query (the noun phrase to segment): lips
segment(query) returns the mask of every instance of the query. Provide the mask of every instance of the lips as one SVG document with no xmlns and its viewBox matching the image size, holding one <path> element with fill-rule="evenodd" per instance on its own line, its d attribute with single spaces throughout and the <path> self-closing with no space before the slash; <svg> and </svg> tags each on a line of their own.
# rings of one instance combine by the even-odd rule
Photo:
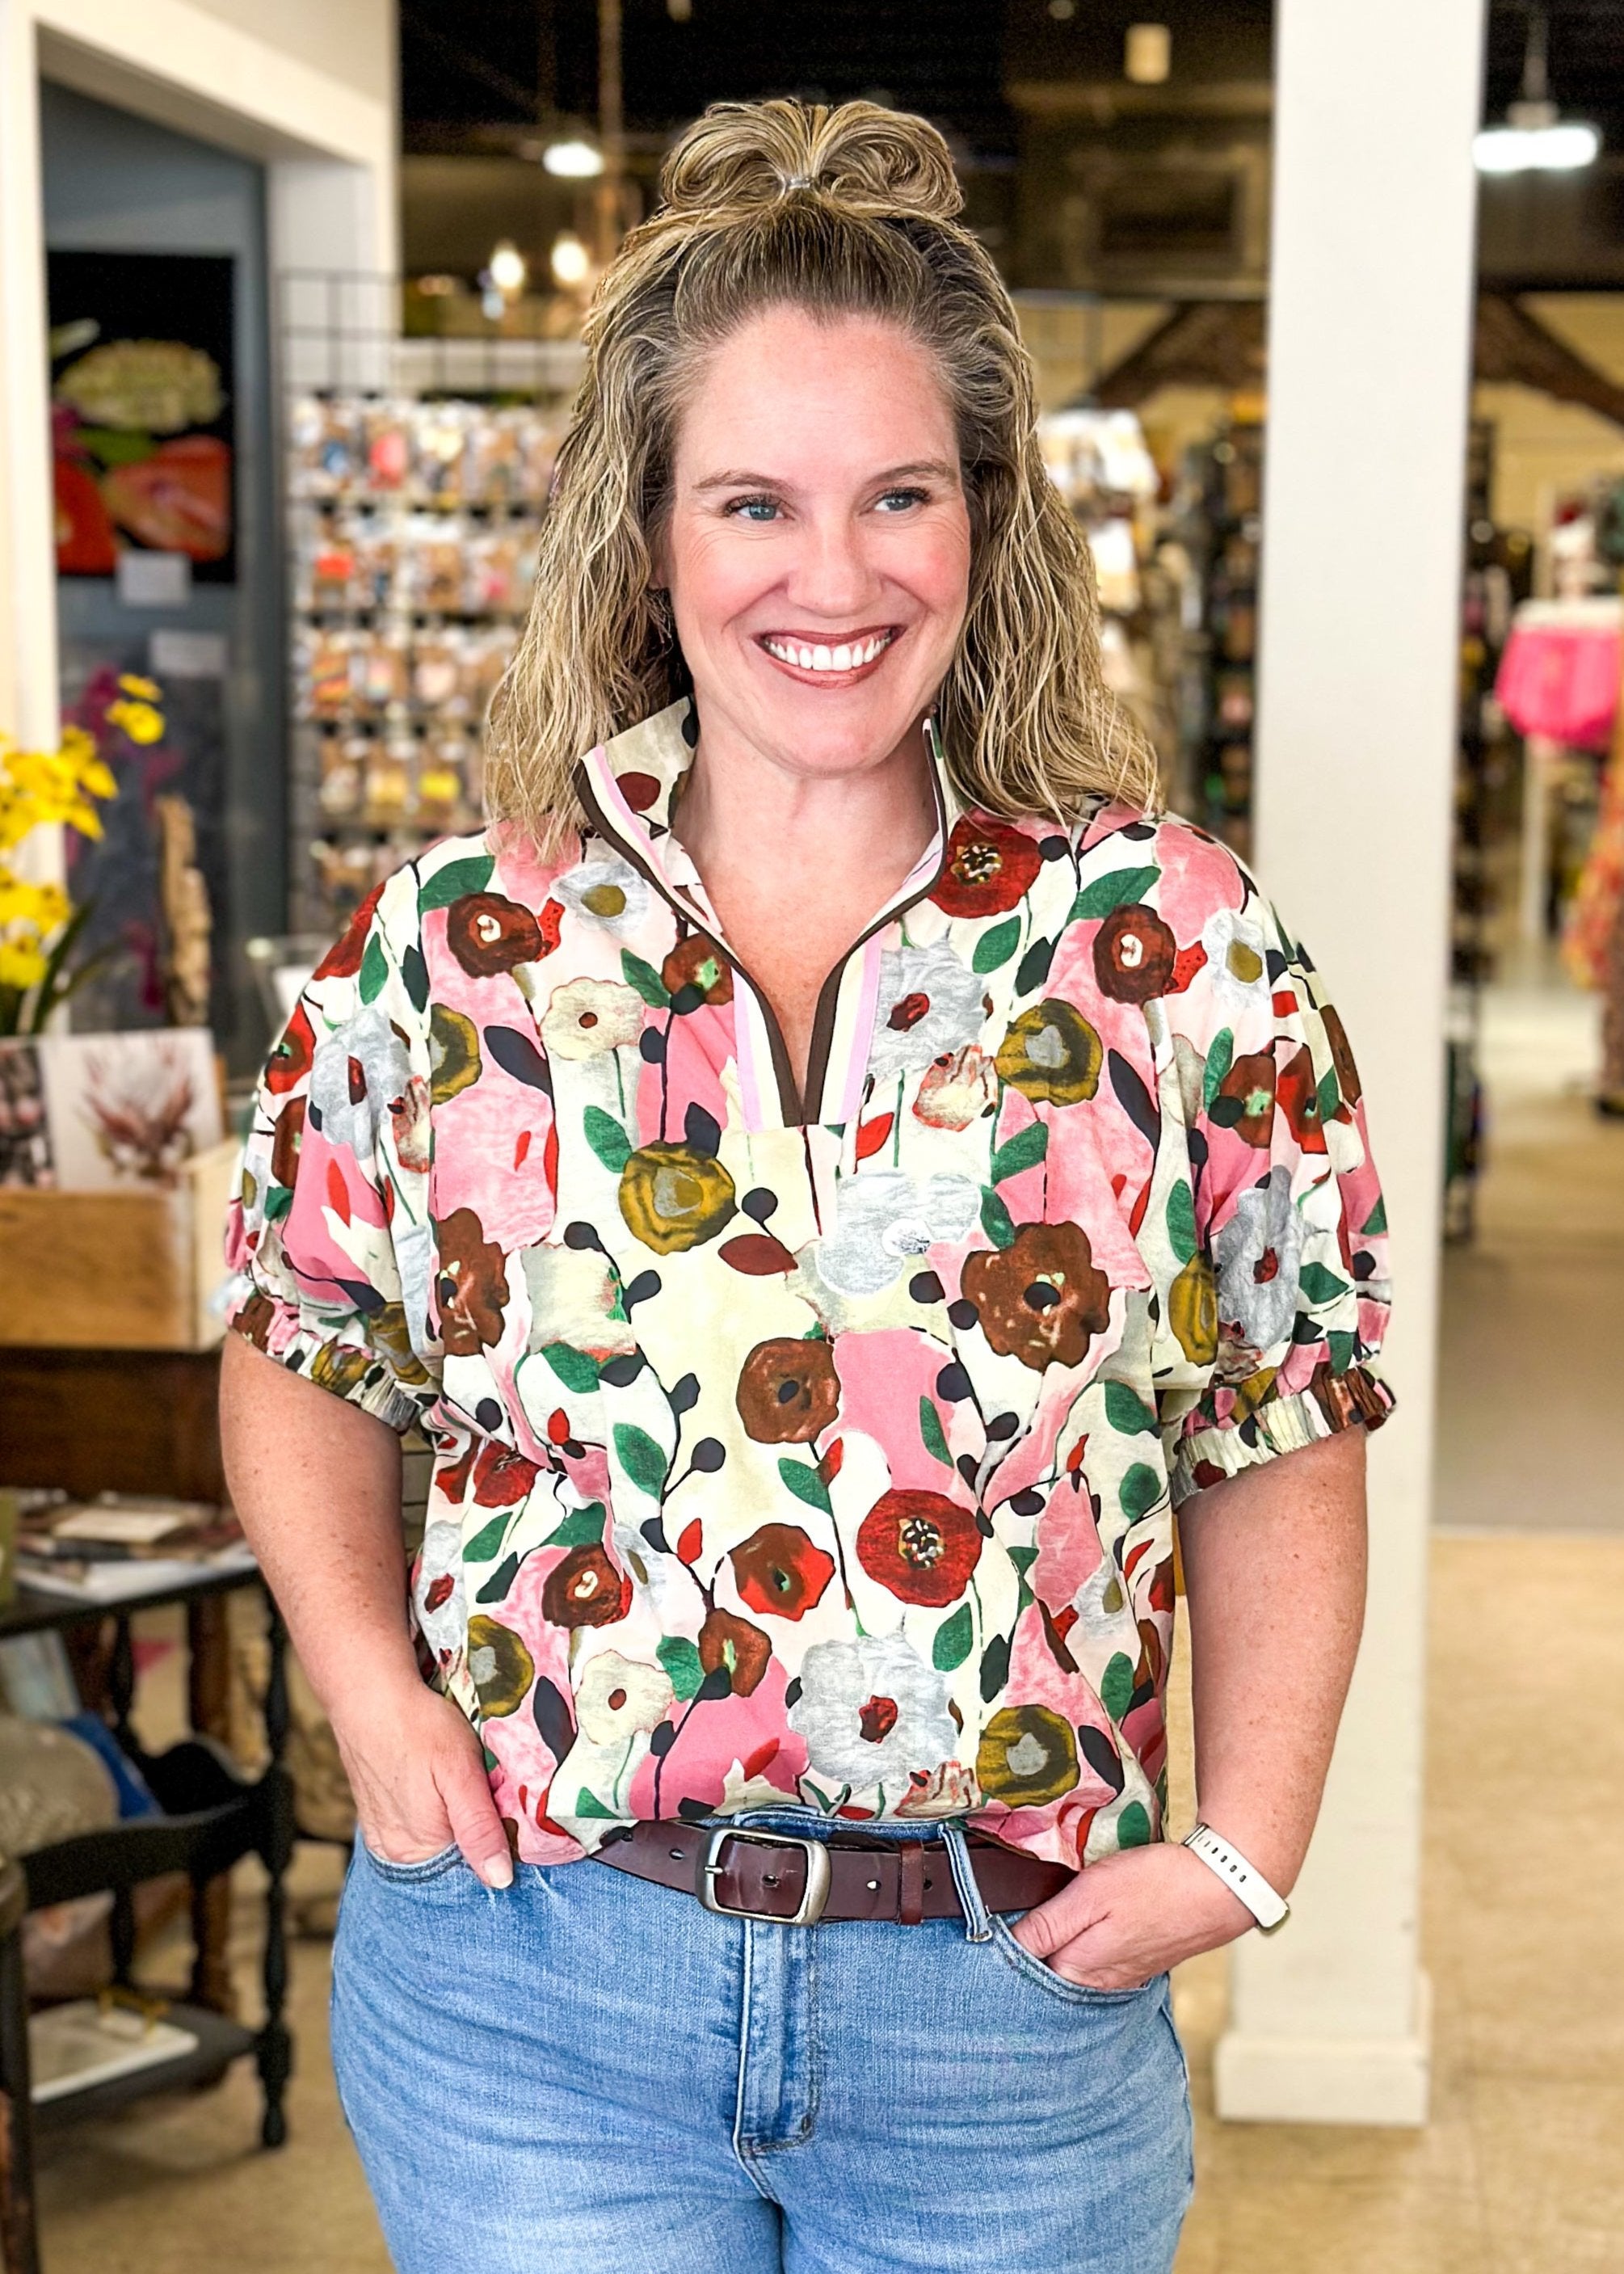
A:
<svg viewBox="0 0 1624 2274">
<path fill-rule="evenodd" d="M 812 641 L 790 633 L 760 635 L 758 644 L 780 666 L 801 674 L 823 680 L 849 679 L 875 666 L 899 635 L 897 627 L 883 627 L 856 633 L 841 641 Z"/>
</svg>

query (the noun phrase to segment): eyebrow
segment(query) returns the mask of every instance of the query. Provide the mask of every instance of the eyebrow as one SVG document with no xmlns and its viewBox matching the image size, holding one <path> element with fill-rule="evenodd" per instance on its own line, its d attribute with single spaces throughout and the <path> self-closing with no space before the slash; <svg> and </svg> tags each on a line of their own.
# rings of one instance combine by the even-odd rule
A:
<svg viewBox="0 0 1624 2274">
<path fill-rule="evenodd" d="M 730 470 L 712 474 L 694 485 L 695 493 L 700 494 L 735 487 L 773 489 L 786 486 L 778 478 L 746 470 Z M 871 478 L 883 486 L 912 477 L 928 476 L 951 481 L 958 478 L 958 469 L 940 461 L 919 461 L 891 467 Z"/>
</svg>

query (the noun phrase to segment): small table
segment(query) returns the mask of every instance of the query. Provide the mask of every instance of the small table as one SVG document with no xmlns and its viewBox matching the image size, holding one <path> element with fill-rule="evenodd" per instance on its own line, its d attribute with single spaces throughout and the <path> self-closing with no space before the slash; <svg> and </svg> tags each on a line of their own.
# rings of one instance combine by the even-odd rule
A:
<svg viewBox="0 0 1624 2274">
<path fill-rule="evenodd" d="M 263 2094 L 262 2144 L 274 2148 L 287 2136 L 282 2099 L 291 2067 L 291 2037 L 283 2019 L 288 1969 L 282 1884 L 295 1837 L 291 1784 L 282 1761 L 289 1720 L 284 1626 L 269 1595 L 269 1674 L 263 1709 L 269 1764 L 258 1779 L 244 1778 L 218 1739 L 226 1678 L 225 1596 L 238 1588 L 264 1586 L 255 1568 L 215 1571 L 115 1604 L 92 1604 L 23 1587 L 0 1615 L 0 1637 L 116 1621 L 109 1691 L 113 1731 L 164 1811 L 74 1836 L 13 1859 L 22 1886 L 0 1890 L 0 2257 L 7 2274 L 41 2274 L 32 2172 L 34 2132 L 114 2108 L 150 2092 L 213 2082 L 240 2056 L 255 2056 Z M 168 2016 L 198 2039 L 194 2048 L 173 2059 L 34 2106 L 30 2095 L 26 2001 L 19 1938 L 20 1912 L 110 1890 L 115 1983 L 128 1986 L 134 1954 L 133 1887 L 170 1872 L 191 1879 L 196 1960 L 189 2002 L 169 2006 Z M 155 1756 L 143 1751 L 130 1723 L 136 1677 L 130 1623 L 135 1611 L 178 1604 L 188 1611 L 192 1736 Z M 253 2031 L 232 2019 L 224 1948 L 229 1888 L 222 1876 L 247 1853 L 259 1854 L 268 1874 L 262 1971 L 266 2022 Z"/>
</svg>

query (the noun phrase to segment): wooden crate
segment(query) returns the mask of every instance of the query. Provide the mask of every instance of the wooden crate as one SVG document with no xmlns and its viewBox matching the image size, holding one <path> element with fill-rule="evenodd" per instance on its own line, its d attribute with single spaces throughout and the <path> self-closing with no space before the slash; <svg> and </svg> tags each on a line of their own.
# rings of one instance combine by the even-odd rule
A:
<svg viewBox="0 0 1624 2274">
<path fill-rule="evenodd" d="M 224 1329 L 215 1302 L 225 1275 L 222 1254 L 224 1218 L 241 1148 L 229 1140 L 191 1160 L 177 1186 L 89 1193 L 0 1186 L 0 1347 L 203 1352 L 219 1343 Z"/>
</svg>

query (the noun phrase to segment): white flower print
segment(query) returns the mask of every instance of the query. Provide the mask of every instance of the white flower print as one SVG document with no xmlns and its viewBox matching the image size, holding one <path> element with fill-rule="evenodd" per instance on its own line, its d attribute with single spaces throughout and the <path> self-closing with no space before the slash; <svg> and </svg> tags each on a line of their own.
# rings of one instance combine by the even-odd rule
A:
<svg viewBox="0 0 1624 2274">
<path fill-rule="evenodd" d="M 564 1059 L 586 1060 L 636 1041 L 641 1030 L 644 1005 L 634 990 L 621 983 L 582 976 L 554 990 L 541 1024 L 541 1037 L 550 1054 Z"/>
<path fill-rule="evenodd" d="M 1209 916 L 1200 934 L 1215 998 L 1226 1017 L 1238 1016 L 1269 991 L 1264 932 L 1259 923 L 1244 915 L 1221 908 Z"/>
<path fill-rule="evenodd" d="M 578 1728 L 590 1744 L 603 1747 L 624 1743 L 635 1735 L 653 1730 L 665 1717 L 675 1694 L 671 1681 L 661 1667 L 632 1661 L 614 1650 L 605 1650 L 578 1669 L 574 1683 Z"/>
<path fill-rule="evenodd" d="M 391 1102 L 390 1110 L 397 1157 L 403 1171 L 425 1174 L 431 1164 L 430 1088 L 423 1076 L 412 1075 L 402 1096 Z"/>
<path fill-rule="evenodd" d="M 947 941 L 939 941 L 924 947 L 907 946 L 882 955 L 874 1035 L 868 1057 L 868 1072 L 876 1083 L 926 1067 L 936 1058 L 959 1051 L 977 1035 L 984 1019 L 985 981 L 968 968 Z"/>
<path fill-rule="evenodd" d="M 863 1296 L 879 1293 L 895 1282 L 906 1265 L 924 1255 L 933 1244 L 963 1239 L 978 1217 L 980 1188 L 965 1177 L 936 1175 L 921 1184 L 899 1169 L 868 1170 L 842 1181 L 837 1190 L 837 1220 L 834 1231 L 816 1243 L 816 1264 L 821 1279 L 839 1295 Z"/>
<path fill-rule="evenodd" d="M 530 1305 L 531 1319 L 527 1347 L 535 1352 L 554 1344 L 565 1344 L 600 1359 L 631 1352 L 636 1345 L 630 1322 L 611 1316 L 617 1300 L 613 1276 L 601 1251 L 538 1244 L 523 1249 L 520 1259 Z"/>
<path fill-rule="evenodd" d="M 956 1755 L 959 1732 L 948 1714 L 946 1685 L 900 1633 L 816 1644 L 808 1651 L 801 1667 L 801 1695 L 787 1713 L 790 1724 L 807 1743 L 810 1771 L 860 1794 L 883 1787 L 899 1795 L 914 1772 L 929 1774 Z"/>
<path fill-rule="evenodd" d="M 380 1007 L 366 1006 L 328 1035 L 316 1048 L 309 1080 L 309 1102 L 312 1118 L 328 1143 L 350 1148 L 363 1163 L 372 1157 L 380 1116 L 407 1093 L 411 1074 L 405 1047 Z"/>
<path fill-rule="evenodd" d="M 963 1130 L 994 1104 L 997 1095 L 994 1060 L 976 1044 L 967 1044 L 959 1051 L 928 1066 L 921 1081 L 913 1111 L 919 1119 L 932 1126 L 956 1132 Z"/>
<path fill-rule="evenodd" d="M 1291 1337 L 1298 1306 L 1302 1226 L 1291 1197 L 1291 1171 L 1282 1163 L 1272 1167 L 1267 1182 L 1241 1193 L 1229 1223 L 1215 1237 L 1214 1246 L 1219 1277 L 1219 1314 L 1223 1326 L 1237 1326 L 1248 1350 L 1259 1355 Z"/>
<path fill-rule="evenodd" d="M 626 861 L 613 853 L 606 852 L 587 858 L 559 877 L 550 889 L 573 915 L 600 925 L 617 935 L 632 931 L 643 917 L 650 901 L 647 881 Z"/>
<path fill-rule="evenodd" d="M 446 1521 L 430 1522 L 425 1532 L 414 1588 L 414 1606 L 419 1628 L 431 1647 L 442 1660 L 455 1656 L 465 1645 L 468 1619 L 462 1558 L 462 1535 L 459 1525 Z"/>
</svg>

